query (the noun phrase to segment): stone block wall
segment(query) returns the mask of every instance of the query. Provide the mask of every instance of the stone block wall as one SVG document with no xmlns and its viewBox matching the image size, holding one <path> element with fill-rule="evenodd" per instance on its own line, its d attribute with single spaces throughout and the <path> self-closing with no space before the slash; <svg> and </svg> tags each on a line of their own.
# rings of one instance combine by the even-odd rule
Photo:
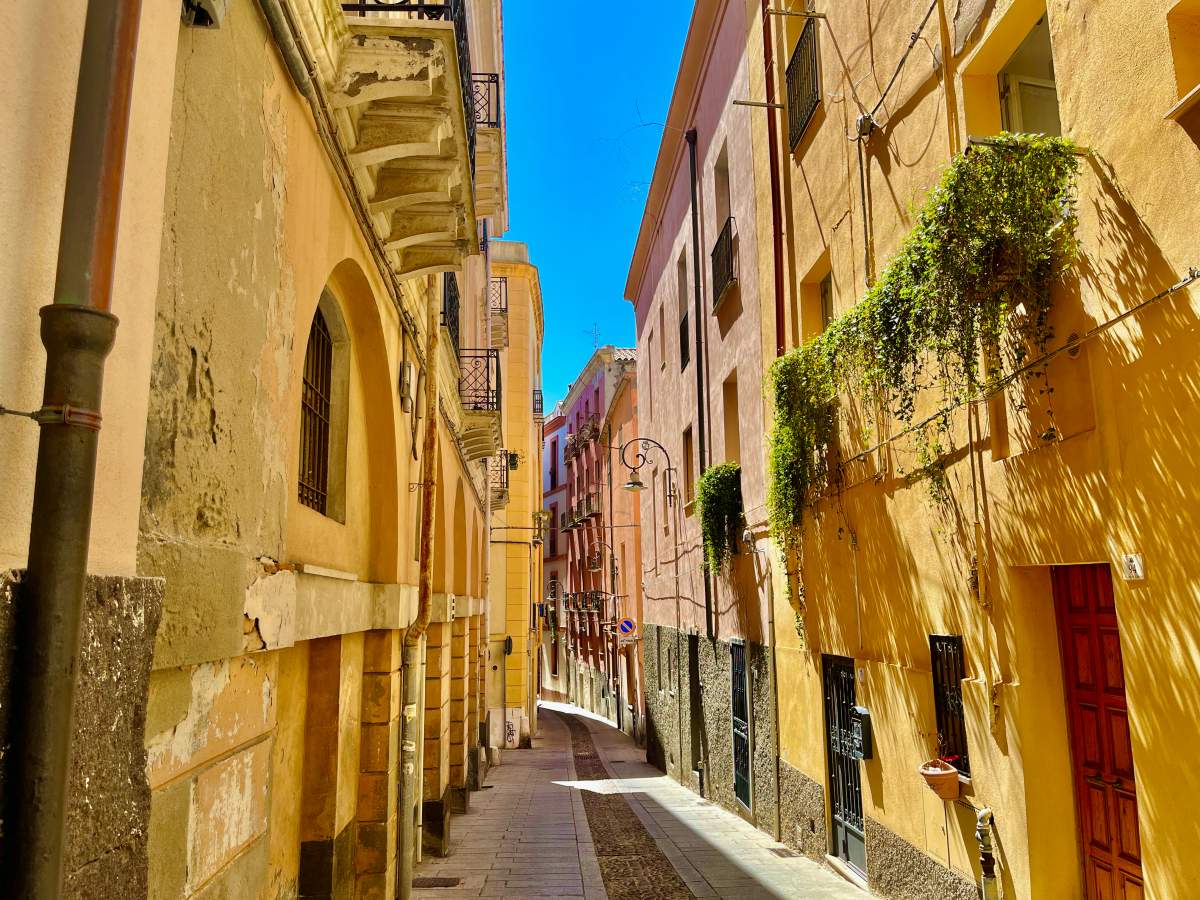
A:
<svg viewBox="0 0 1200 900">
<path fill-rule="evenodd" d="M 162 606 L 164 582 L 153 578 L 88 577 L 85 588 L 79 681 L 75 702 L 74 751 L 67 810 L 64 897 L 103 900 L 146 896 L 148 888 L 147 837 L 150 819 L 150 796 L 144 743 L 150 663 Z M 16 621 L 21 601 L 19 572 L 0 571 L 0 759 L 8 764 L 13 690 Z M 6 788 L 7 771 L 0 773 L 0 811 Z"/>
</svg>

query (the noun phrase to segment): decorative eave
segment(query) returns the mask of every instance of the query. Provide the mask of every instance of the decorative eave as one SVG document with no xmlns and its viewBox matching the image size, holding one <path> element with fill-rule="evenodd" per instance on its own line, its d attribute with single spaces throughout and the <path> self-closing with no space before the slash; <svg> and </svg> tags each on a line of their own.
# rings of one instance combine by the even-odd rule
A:
<svg viewBox="0 0 1200 900">
<path fill-rule="evenodd" d="M 345 33 L 332 36 L 338 50 L 328 67 L 331 71 L 326 87 L 341 149 L 350 164 L 356 186 L 370 214 L 372 224 L 398 277 L 407 278 L 448 271 L 462 271 L 464 257 L 479 252 L 468 117 L 475 112 L 464 108 L 455 24 L 451 21 L 344 16 Z"/>
</svg>

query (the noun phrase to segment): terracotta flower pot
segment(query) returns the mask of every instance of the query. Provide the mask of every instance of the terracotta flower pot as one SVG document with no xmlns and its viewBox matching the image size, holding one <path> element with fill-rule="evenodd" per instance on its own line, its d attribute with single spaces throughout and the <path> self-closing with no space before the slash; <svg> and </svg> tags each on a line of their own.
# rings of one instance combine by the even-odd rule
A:
<svg viewBox="0 0 1200 900">
<path fill-rule="evenodd" d="M 932 759 L 919 767 L 919 772 L 929 786 L 939 798 L 949 801 L 957 799 L 960 792 L 959 774 L 957 769 L 950 764 L 940 759 Z"/>
</svg>

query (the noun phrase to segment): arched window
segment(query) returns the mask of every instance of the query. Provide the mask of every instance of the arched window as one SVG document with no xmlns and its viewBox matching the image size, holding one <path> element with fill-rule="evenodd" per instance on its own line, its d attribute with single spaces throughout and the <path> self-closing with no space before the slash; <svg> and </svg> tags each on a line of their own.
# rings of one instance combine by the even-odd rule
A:
<svg viewBox="0 0 1200 900">
<path fill-rule="evenodd" d="M 302 504 L 339 521 L 345 519 L 345 457 L 349 372 L 349 357 L 346 330 L 335 300 L 326 291 L 321 298 L 309 331 L 302 377 L 301 418 L 299 449 L 298 498 Z"/>
</svg>

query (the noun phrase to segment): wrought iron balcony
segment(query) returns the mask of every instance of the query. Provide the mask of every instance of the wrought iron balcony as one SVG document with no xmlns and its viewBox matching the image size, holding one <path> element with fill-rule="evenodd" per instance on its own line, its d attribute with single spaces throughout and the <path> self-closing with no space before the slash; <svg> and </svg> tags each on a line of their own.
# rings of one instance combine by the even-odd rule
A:
<svg viewBox="0 0 1200 900">
<path fill-rule="evenodd" d="M 495 73 L 474 73 L 472 77 L 474 115 L 476 126 L 490 128 L 500 128 L 499 75 Z"/>
<path fill-rule="evenodd" d="M 475 349 L 463 348 L 458 351 L 460 367 L 460 396 L 463 409 L 470 412 L 499 412 L 501 408 L 501 371 L 499 351 L 494 349 Z"/>
<path fill-rule="evenodd" d="M 795 151 L 816 111 L 821 99 L 820 74 L 816 20 L 810 18 L 806 23 L 787 68 L 786 77 L 790 148 Z"/>
<path fill-rule="evenodd" d="M 533 417 L 540 423 L 544 421 L 544 403 L 542 390 L 538 389 L 534 389 L 532 393 L 532 409 Z"/>
<path fill-rule="evenodd" d="M 444 275 L 443 284 L 443 302 L 441 324 L 446 328 L 455 351 L 459 352 L 460 338 L 460 294 L 456 274 L 447 271 Z"/>
<path fill-rule="evenodd" d="M 737 281 L 736 265 L 734 248 L 735 226 L 735 219 L 731 216 L 726 222 L 715 244 L 711 255 L 713 294 L 714 298 L 713 303 L 714 308 L 720 303 L 727 291 Z"/>
<path fill-rule="evenodd" d="M 507 450 L 502 450 L 487 459 L 488 480 L 493 508 L 506 505 L 509 498 L 509 482 L 510 472 L 512 468 L 510 455 Z"/>
<path fill-rule="evenodd" d="M 509 309 L 508 294 L 508 277 L 490 277 L 489 282 L 489 308 L 492 312 L 506 315 Z"/>
<path fill-rule="evenodd" d="M 389 14 L 389 18 L 450 21 L 454 26 L 460 82 L 466 123 L 469 153 L 473 170 L 475 163 L 476 133 L 476 107 L 469 41 L 469 28 L 466 9 L 466 0 L 355 0 L 341 3 L 344 13 L 360 16 Z"/>
</svg>

